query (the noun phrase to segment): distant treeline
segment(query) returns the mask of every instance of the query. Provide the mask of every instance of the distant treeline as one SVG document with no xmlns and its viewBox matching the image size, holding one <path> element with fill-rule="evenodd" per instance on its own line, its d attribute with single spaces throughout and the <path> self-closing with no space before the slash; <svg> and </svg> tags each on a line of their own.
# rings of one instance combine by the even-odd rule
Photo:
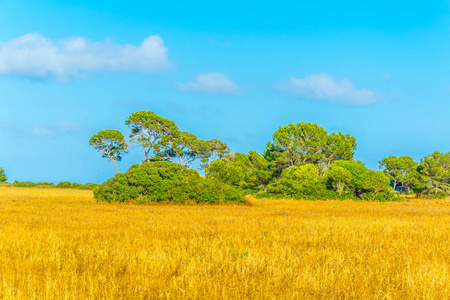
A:
<svg viewBox="0 0 450 300">
<path fill-rule="evenodd" d="M 385 201 L 400 199 L 399 194 L 415 194 L 422 197 L 441 198 L 450 195 L 450 153 L 435 152 L 422 158 L 418 163 L 408 156 L 390 156 L 380 161 L 380 170 L 370 170 L 361 162 L 354 159 L 356 140 L 352 135 L 341 133 L 329 133 L 319 125 L 311 123 L 298 123 L 280 127 L 274 134 L 262 153 L 251 151 L 247 153 L 233 153 L 227 145 L 217 139 L 202 140 L 193 134 L 180 130 L 173 121 L 159 116 L 151 111 L 141 111 L 131 114 L 125 122 L 130 128 L 129 142 L 118 130 L 103 130 L 92 136 L 89 143 L 105 157 L 112 161 L 118 174 L 100 186 L 94 194 L 98 201 L 124 201 L 128 199 L 136 199 L 140 201 L 160 201 L 164 200 L 183 201 L 192 200 L 200 202 L 235 201 L 243 202 L 243 195 L 248 194 L 268 198 L 323 199 L 355 199 Z M 131 142 L 144 149 L 143 164 L 133 165 L 127 172 L 120 174 L 116 164 L 128 150 Z M 13 182 L 12 186 L 69 188 L 80 188 L 93 189 L 97 185 L 63 182 L 56 184 L 45 183 Z M 0 181 L 7 181 L 4 172 L 0 167 Z M 206 176 L 200 175 L 196 170 L 202 170 Z"/>
<path fill-rule="evenodd" d="M 33 183 L 35 182 L 25 181 L 14 181 L 13 183 L 1 182 L 0 181 L 0 186 L 7 187 L 17 187 L 40 188 L 48 188 L 69 189 L 73 189 L 92 190 L 99 186 L 100 186 L 100 184 L 88 183 L 84 184 L 69 182 L 62 182 L 55 184 L 56 183 L 41 182 Z"/>
<path fill-rule="evenodd" d="M 199 184 L 192 174 L 186 177 L 193 181 L 180 180 L 181 177 L 176 175 L 186 169 L 199 169 L 204 171 L 206 181 L 213 181 L 220 191 L 225 185 L 243 194 L 251 194 L 258 197 L 275 198 L 319 199 L 356 199 L 386 201 L 400 199 L 399 194 L 415 194 L 428 197 L 444 197 L 450 193 L 450 154 L 436 152 L 425 157 L 418 163 L 408 156 L 397 157 L 393 156 L 383 159 L 380 163 L 380 170 L 368 170 L 362 162 L 353 159 L 356 148 L 356 140 L 352 135 L 341 133 L 329 133 L 317 124 L 307 123 L 290 124 L 279 128 L 267 144 L 264 152 L 232 153 L 226 144 L 216 139 L 210 140 L 201 140 L 191 133 L 180 131 L 174 122 L 149 111 L 140 111 L 132 114 L 125 122 L 131 130 L 129 143 L 119 131 L 109 129 L 100 131 L 90 139 L 90 144 L 113 162 L 117 170 L 117 163 L 128 150 L 130 142 L 136 144 L 144 150 L 144 163 L 140 168 L 136 165 L 123 174 L 119 174 L 102 185 L 95 195 L 98 200 L 117 201 L 133 198 L 145 201 L 160 201 L 162 197 L 153 197 L 150 191 L 170 190 L 173 186 L 186 200 L 199 194 L 189 194 L 182 190 L 183 185 L 188 190 Z M 162 161 L 181 166 L 174 168 L 156 163 Z M 178 198 L 171 194 L 171 198 Z"/>
</svg>

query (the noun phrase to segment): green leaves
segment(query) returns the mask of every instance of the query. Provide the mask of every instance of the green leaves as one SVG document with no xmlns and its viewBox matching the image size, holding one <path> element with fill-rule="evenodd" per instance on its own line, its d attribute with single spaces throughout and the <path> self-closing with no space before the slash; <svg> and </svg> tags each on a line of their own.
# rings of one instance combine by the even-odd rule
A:
<svg viewBox="0 0 450 300">
<path fill-rule="evenodd" d="M 158 156 L 159 156 L 166 160 L 172 160 L 173 162 L 181 164 L 183 166 L 188 166 L 197 159 L 202 158 L 208 155 L 208 145 L 207 141 L 200 140 L 194 135 L 184 131 L 180 131 L 171 136 L 165 136 L 155 148 Z"/>
<path fill-rule="evenodd" d="M 145 162 L 140 165 L 133 165 L 126 173 L 118 174 L 104 183 L 104 184 L 94 191 L 94 195 L 97 200 L 111 202 L 118 201 L 122 202 L 126 200 L 135 199 L 140 202 L 166 201 L 185 202 L 189 200 L 198 202 L 211 203 L 221 201 L 225 202 L 232 201 L 245 202 L 242 193 L 231 187 L 223 184 L 214 180 L 201 178 L 199 174 L 194 170 L 185 168 L 178 164 L 164 161 L 157 161 L 153 162 Z"/>
<path fill-rule="evenodd" d="M 356 142 L 355 138 L 347 134 L 337 133 L 328 134 L 324 129 L 316 124 L 308 123 L 297 123 L 279 128 L 273 135 L 273 142 L 269 142 L 266 147 L 265 155 L 268 160 L 274 162 L 278 170 L 293 166 L 297 164 L 310 163 L 316 165 L 321 175 L 326 171 L 332 162 L 339 159 L 346 160 L 352 159 L 356 148 Z"/>
<path fill-rule="evenodd" d="M 387 192 L 389 189 L 389 178 L 382 172 L 380 171 L 368 170 L 363 173 L 362 186 L 365 191 L 372 193 Z"/>
<path fill-rule="evenodd" d="M 209 177 L 213 177 L 223 182 L 241 189 L 249 193 L 255 193 L 264 190 L 266 185 L 268 184 L 272 177 L 273 172 L 269 167 L 269 162 L 262 156 L 254 151 L 250 151 L 249 154 L 235 153 L 237 154 L 230 154 L 222 158 L 211 163 L 211 165 L 207 168 L 206 173 Z"/>
<path fill-rule="evenodd" d="M 6 177 L 4 169 L 0 167 L 0 182 L 6 182 L 7 180 L 7 175 Z"/>
<path fill-rule="evenodd" d="M 333 166 L 328 170 L 326 174 L 328 181 L 332 186 L 336 192 L 340 195 L 343 193 L 345 187 L 351 182 L 352 176 L 351 172 L 342 167 L 338 166 Z"/>
<path fill-rule="evenodd" d="M 131 142 L 140 144 L 144 148 L 145 156 L 145 161 L 149 161 L 149 154 L 155 147 L 160 140 L 162 138 L 169 135 L 175 135 L 178 129 L 174 122 L 168 119 L 160 117 L 155 113 L 151 111 L 138 111 L 129 116 L 129 117 L 125 122 L 131 129 L 130 140 Z"/>
<path fill-rule="evenodd" d="M 442 153 L 437 151 L 425 157 L 421 160 L 421 164 L 418 169 L 423 178 L 425 186 L 423 191 L 428 194 L 432 194 L 437 195 L 441 192 L 448 194 L 450 194 L 450 153 Z"/>
<path fill-rule="evenodd" d="M 420 185 L 420 175 L 418 171 L 418 163 L 414 162 L 412 158 L 408 156 L 404 156 L 398 157 L 394 156 L 390 156 L 383 159 L 380 163 L 380 167 L 389 177 L 394 190 L 398 190 L 403 193 L 409 193 L 416 185 L 416 187 Z"/>
<path fill-rule="evenodd" d="M 117 173 L 119 173 L 115 161 L 119 161 L 122 159 L 122 155 L 127 152 L 128 146 L 123 136 L 120 132 L 116 130 L 102 130 L 90 138 L 89 144 L 95 148 L 98 151 L 102 152 L 102 157 L 108 157 L 114 164 Z"/>
<path fill-rule="evenodd" d="M 126 120 L 126 124 L 130 126 L 131 132 L 130 137 L 132 142 L 140 144 L 144 148 L 145 156 L 145 161 L 150 161 L 149 155 L 152 151 L 156 156 L 151 160 L 156 160 L 160 159 L 177 163 L 187 167 L 200 167 L 205 168 L 213 161 L 229 153 L 229 149 L 227 145 L 216 139 L 207 141 L 198 139 L 195 135 L 184 131 L 179 131 L 174 122 L 168 119 L 160 117 L 155 113 L 151 111 L 140 111 L 134 113 Z M 200 163 L 197 165 L 193 166 L 194 162 Z"/>
</svg>

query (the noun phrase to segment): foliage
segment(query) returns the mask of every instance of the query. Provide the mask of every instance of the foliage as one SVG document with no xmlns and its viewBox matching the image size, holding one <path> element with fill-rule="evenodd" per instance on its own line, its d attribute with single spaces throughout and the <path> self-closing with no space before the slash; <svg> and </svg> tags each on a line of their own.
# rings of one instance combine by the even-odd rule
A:
<svg viewBox="0 0 450 300">
<path fill-rule="evenodd" d="M 254 151 L 250 151 L 249 154 L 235 153 L 237 154 L 230 154 L 222 158 L 211 163 L 206 172 L 207 176 L 214 178 L 225 183 L 239 188 L 249 193 L 253 194 L 257 192 L 264 191 L 266 186 L 271 180 L 273 171 L 269 167 L 269 162 L 262 156 Z"/>
<path fill-rule="evenodd" d="M 338 195 L 342 195 L 343 192 L 345 187 L 351 182 L 352 176 L 351 172 L 342 167 L 338 166 L 334 166 L 328 170 L 326 174 L 327 180 L 328 185 L 332 187 L 338 194 Z"/>
<path fill-rule="evenodd" d="M 68 189 L 90 190 L 92 190 L 98 186 L 99 186 L 99 184 L 89 183 L 83 184 L 72 182 L 66 182 L 68 181 L 61 182 L 57 184 L 46 182 L 39 182 L 35 183 L 30 181 L 14 181 L 13 183 L 5 185 L 7 186 L 16 187 L 38 188 L 47 188 Z"/>
<path fill-rule="evenodd" d="M 0 183 L 2 182 L 6 182 L 7 180 L 7 175 L 6 177 L 4 169 L 0 167 Z"/>
<path fill-rule="evenodd" d="M 347 184 L 347 188 L 351 191 L 351 193 L 359 197 L 363 192 L 363 174 L 368 170 L 363 163 L 359 161 L 347 160 L 336 160 L 331 164 L 330 168 L 341 167 L 351 173 L 351 181 Z"/>
<path fill-rule="evenodd" d="M 208 141 L 198 139 L 195 135 L 187 132 L 179 131 L 173 135 L 167 135 L 162 138 L 161 139 L 159 144 L 155 145 L 155 151 L 159 157 L 167 161 L 171 161 L 185 167 L 192 167 L 192 164 L 196 161 L 202 163 L 199 167 L 205 169 L 209 163 L 218 158 L 220 158 L 229 153 L 229 149 L 227 145 L 216 139 Z"/>
<path fill-rule="evenodd" d="M 89 142 L 96 150 L 102 152 L 102 157 L 108 157 L 114 164 L 117 173 L 119 173 L 116 162 L 121 160 L 123 154 L 127 152 L 128 146 L 122 134 L 118 130 L 103 130 L 92 136 Z"/>
<path fill-rule="evenodd" d="M 328 135 L 327 142 L 325 149 L 323 152 L 323 158 L 321 162 L 324 170 L 326 171 L 333 162 L 337 160 L 350 160 L 353 158 L 356 147 L 356 139 L 349 134 L 345 134 L 338 132 L 340 133 L 332 133 Z"/>
<path fill-rule="evenodd" d="M 289 124 L 288 126 L 280 127 L 273 135 L 273 142 L 269 142 L 266 147 L 266 157 L 270 160 L 276 162 L 278 169 L 282 169 L 294 166 L 295 164 L 306 163 L 316 163 L 322 156 L 322 151 L 327 141 L 327 132 L 321 127 L 316 124 L 304 123 L 300 123 L 296 124 Z"/>
<path fill-rule="evenodd" d="M 14 181 L 12 184 L 12 186 L 17 187 L 36 187 L 36 184 L 32 182 L 28 181 L 18 182 L 20 181 Z"/>
<path fill-rule="evenodd" d="M 174 163 L 165 161 L 154 161 L 152 162 L 145 162 L 140 165 L 133 165 L 126 173 L 118 174 L 114 177 L 107 180 L 104 184 L 94 191 L 94 195 L 97 200 L 111 202 L 120 201 L 122 202 L 133 198 L 141 202 L 166 201 L 185 202 L 189 200 L 200 202 L 212 203 L 220 201 L 235 201 L 244 202 L 243 195 L 233 188 L 213 180 L 201 178 L 197 172 Z"/>
<path fill-rule="evenodd" d="M 356 142 L 355 138 L 347 134 L 337 133 L 339 134 L 329 134 L 323 128 L 316 124 L 308 123 L 297 123 L 279 128 L 273 135 L 273 142 L 269 142 L 266 147 L 265 156 L 268 160 L 274 162 L 278 172 L 298 164 L 310 163 L 315 165 L 319 171 L 322 176 L 333 161 L 341 159 L 347 160 L 352 159 L 356 146 Z"/>
<path fill-rule="evenodd" d="M 423 178 L 424 186 L 423 192 L 426 194 L 431 194 L 436 196 L 441 193 L 450 194 L 450 153 L 442 153 L 437 151 L 425 157 L 421 160 L 421 163 L 418 170 L 420 174 Z"/>
<path fill-rule="evenodd" d="M 391 189 L 389 177 L 384 173 L 380 171 L 368 170 L 363 173 L 362 186 L 364 192 L 361 196 L 361 199 L 366 200 L 371 200 L 384 201 L 395 200 L 398 196 L 395 194 L 393 189 Z"/>
<path fill-rule="evenodd" d="M 387 192 L 389 189 L 389 178 L 382 172 L 380 171 L 368 170 L 367 171 L 363 173 L 362 186 L 365 191 L 375 193 L 383 192 Z"/>
<path fill-rule="evenodd" d="M 138 111 L 129 116 L 125 123 L 131 128 L 131 135 L 130 133 L 131 142 L 139 144 L 143 147 L 145 155 L 145 162 L 150 161 L 149 155 L 159 143 L 162 137 L 175 135 L 177 133 L 178 129 L 174 122 L 168 119 L 160 117 L 155 113 L 151 111 Z"/>
<path fill-rule="evenodd" d="M 418 163 L 414 162 L 412 158 L 408 156 L 404 156 L 398 157 L 394 156 L 390 156 L 383 159 L 380 163 L 380 167 L 385 173 L 389 175 L 390 181 L 391 186 L 402 193 L 411 193 L 416 187 L 416 189 L 421 187 L 420 175 L 418 171 Z"/>
<path fill-rule="evenodd" d="M 279 178 L 274 179 L 267 187 L 267 193 L 264 193 L 260 196 L 269 196 L 279 198 L 313 199 L 335 199 L 339 196 L 333 191 L 327 190 L 324 182 L 324 178 L 320 177 L 316 167 L 312 164 L 303 164 L 305 165 L 294 166 L 284 170 Z"/>
</svg>

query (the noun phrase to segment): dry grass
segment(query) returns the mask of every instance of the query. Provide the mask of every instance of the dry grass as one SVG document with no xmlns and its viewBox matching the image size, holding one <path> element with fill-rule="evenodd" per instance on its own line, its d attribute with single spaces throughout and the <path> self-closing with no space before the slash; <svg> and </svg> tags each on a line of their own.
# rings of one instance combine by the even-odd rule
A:
<svg viewBox="0 0 450 300">
<path fill-rule="evenodd" d="M 253 206 L 224 205 L 220 206 L 162 206 L 96 203 L 89 191 L 37 189 L 0 188 L 0 299 L 152 299 L 156 298 L 179 299 L 303 299 L 307 298 L 324 299 L 450 299 L 450 202 L 445 200 L 413 200 L 409 202 L 377 203 L 342 201 L 253 201 Z"/>
</svg>

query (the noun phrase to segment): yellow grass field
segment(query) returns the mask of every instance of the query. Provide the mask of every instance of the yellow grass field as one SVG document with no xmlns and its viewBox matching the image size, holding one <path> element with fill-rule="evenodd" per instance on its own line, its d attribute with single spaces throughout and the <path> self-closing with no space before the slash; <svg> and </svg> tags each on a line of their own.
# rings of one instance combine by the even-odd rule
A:
<svg viewBox="0 0 450 300">
<path fill-rule="evenodd" d="M 252 205 L 199 206 L 119 204 L 95 203 L 91 191 L 46 189 L 0 188 L 0 299 L 299 299 L 450 299 L 450 200 L 412 200 L 408 202 L 380 203 L 345 201 L 252 201 Z"/>
</svg>

